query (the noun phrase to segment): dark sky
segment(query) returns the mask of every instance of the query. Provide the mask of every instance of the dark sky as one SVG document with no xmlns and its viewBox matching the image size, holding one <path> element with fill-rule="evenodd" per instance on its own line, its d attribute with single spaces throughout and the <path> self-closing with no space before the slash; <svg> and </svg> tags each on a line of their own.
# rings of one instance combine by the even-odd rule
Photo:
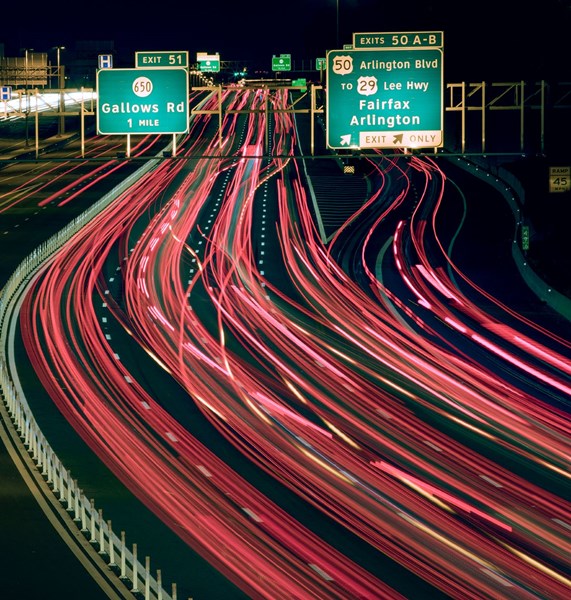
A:
<svg viewBox="0 0 571 600">
<path fill-rule="evenodd" d="M 134 52 L 145 50 L 188 50 L 192 62 L 198 51 L 219 52 L 221 60 L 254 60 L 271 65 L 272 54 L 290 53 L 294 61 L 298 59 L 312 60 L 337 47 L 337 14 L 339 18 L 339 44 L 351 43 L 353 32 L 387 32 L 444 31 L 444 78 L 449 81 L 509 81 L 523 79 L 571 80 L 571 0 L 542 0 L 535 5 L 518 0 L 442 0 L 438 1 L 334 0 L 258 0 L 226 1 L 204 0 L 137 2 L 130 0 L 68 2 L 27 0 L 20 6 L 13 2 L 5 5 L 0 20 L 0 43 L 5 43 L 5 56 L 21 56 L 22 47 L 47 52 L 53 45 L 64 45 L 71 48 L 76 40 L 99 40 L 112 41 L 128 67 L 134 66 Z"/>
</svg>

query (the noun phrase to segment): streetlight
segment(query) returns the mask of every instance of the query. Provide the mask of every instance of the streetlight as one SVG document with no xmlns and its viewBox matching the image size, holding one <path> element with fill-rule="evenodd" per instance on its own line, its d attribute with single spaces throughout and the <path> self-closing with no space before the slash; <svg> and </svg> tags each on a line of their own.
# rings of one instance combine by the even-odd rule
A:
<svg viewBox="0 0 571 600">
<path fill-rule="evenodd" d="M 58 136 L 61 136 L 65 131 L 65 119 L 63 114 L 65 106 L 64 105 L 63 91 L 62 91 L 65 86 L 65 77 L 63 77 L 63 68 L 60 63 L 60 51 L 65 50 L 65 46 L 57 46 L 53 48 L 57 51 L 57 77 L 58 83 L 59 103 L 59 107 Z"/>
<path fill-rule="evenodd" d="M 336 49 L 339 49 L 340 40 L 339 39 L 339 0 L 336 0 Z"/>
</svg>

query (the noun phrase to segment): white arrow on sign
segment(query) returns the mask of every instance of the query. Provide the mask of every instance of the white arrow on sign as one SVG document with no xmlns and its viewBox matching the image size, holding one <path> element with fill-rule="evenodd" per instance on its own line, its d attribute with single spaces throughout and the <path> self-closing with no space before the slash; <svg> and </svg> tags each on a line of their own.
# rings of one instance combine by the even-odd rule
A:
<svg viewBox="0 0 571 600">
<path fill-rule="evenodd" d="M 341 138 L 340 145 L 350 145 L 351 143 L 351 134 L 345 134 L 347 135 L 342 135 Z"/>
</svg>

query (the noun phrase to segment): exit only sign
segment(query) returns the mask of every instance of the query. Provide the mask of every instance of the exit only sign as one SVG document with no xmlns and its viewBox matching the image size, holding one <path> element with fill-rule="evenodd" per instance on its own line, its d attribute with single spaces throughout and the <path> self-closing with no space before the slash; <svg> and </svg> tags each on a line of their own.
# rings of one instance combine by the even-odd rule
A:
<svg viewBox="0 0 571 600">
<path fill-rule="evenodd" d="M 442 147 L 443 140 L 443 32 L 404 33 L 354 34 L 354 48 L 328 51 L 326 68 L 327 74 L 326 120 L 327 146 L 332 149 L 355 148 L 403 148 Z"/>
</svg>

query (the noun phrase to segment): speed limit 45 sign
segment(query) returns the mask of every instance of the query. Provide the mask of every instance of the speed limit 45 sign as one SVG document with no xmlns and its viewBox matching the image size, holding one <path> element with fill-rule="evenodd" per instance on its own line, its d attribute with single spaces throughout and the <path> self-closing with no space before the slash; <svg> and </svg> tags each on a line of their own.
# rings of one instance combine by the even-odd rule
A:
<svg viewBox="0 0 571 600">
<path fill-rule="evenodd" d="M 571 191 L 571 167 L 560 167 L 550 167 L 549 172 L 549 192 L 564 192 Z"/>
</svg>

